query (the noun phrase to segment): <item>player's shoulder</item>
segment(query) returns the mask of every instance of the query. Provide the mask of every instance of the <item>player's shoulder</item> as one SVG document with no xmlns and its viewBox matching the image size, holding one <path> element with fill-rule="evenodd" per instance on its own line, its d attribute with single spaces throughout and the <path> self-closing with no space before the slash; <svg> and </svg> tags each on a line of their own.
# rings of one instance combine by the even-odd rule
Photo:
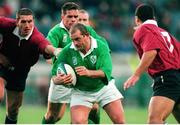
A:
<svg viewBox="0 0 180 125">
<path fill-rule="evenodd" d="M 38 41 L 39 42 L 40 40 L 40 43 L 43 39 L 43 41 L 47 41 L 48 42 L 45 37 L 37 28 L 38 27 L 34 27 L 34 28 L 33 32 L 31 36 L 31 40 L 35 42 Z"/>
<path fill-rule="evenodd" d="M 55 34 L 53 35 L 57 34 L 60 35 L 64 32 L 66 32 L 64 28 L 60 27 L 59 24 L 56 24 L 55 26 L 51 28 L 48 34 Z"/>
<path fill-rule="evenodd" d="M 99 51 L 103 51 L 106 50 L 104 51 L 108 50 L 109 52 L 109 49 L 107 45 L 103 40 L 99 39 L 94 39 L 96 40 L 97 48 Z"/>
<path fill-rule="evenodd" d="M 157 26 L 146 24 L 142 24 L 144 25 L 139 26 L 136 30 L 134 34 L 134 37 L 140 37 L 145 35 L 143 34 L 147 34 L 152 33 L 157 30 Z"/>
<path fill-rule="evenodd" d="M 85 27 L 88 31 L 88 29 L 94 29 L 89 25 L 85 25 Z"/>
<path fill-rule="evenodd" d="M 16 25 L 16 20 L 11 18 L 3 17 L 5 16 L 0 16 L 0 24 L 2 28 L 5 27 L 3 28 L 15 27 Z"/>
<path fill-rule="evenodd" d="M 15 19 L 10 18 L 2 16 L 0 16 L 0 21 L 5 22 L 9 22 L 7 23 L 12 22 L 14 23 L 15 21 L 16 23 Z"/>
</svg>

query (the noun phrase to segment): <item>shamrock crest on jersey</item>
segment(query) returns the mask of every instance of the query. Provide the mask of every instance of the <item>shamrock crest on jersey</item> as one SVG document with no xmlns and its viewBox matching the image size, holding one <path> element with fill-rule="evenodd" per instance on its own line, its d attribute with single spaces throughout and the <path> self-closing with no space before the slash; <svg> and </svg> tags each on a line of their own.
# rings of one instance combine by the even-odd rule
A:
<svg viewBox="0 0 180 125">
<path fill-rule="evenodd" d="M 90 62 L 91 60 L 92 64 L 95 64 L 97 60 L 97 56 L 95 55 L 91 55 L 90 58 Z"/>
<path fill-rule="evenodd" d="M 65 34 L 64 33 L 62 42 L 64 42 L 64 43 L 68 41 L 68 36 L 69 35 Z"/>
<path fill-rule="evenodd" d="M 76 57 L 72 57 L 72 59 L 73 65 L 77 65 L 77 58 Z"/>
</svg>

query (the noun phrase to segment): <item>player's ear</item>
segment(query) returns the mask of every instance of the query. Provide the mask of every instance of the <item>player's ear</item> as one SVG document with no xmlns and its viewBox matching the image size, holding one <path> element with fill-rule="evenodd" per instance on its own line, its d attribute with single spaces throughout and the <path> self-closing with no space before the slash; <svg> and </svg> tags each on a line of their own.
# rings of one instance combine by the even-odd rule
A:
<svg viewBox="0 0 180 125">
<path fill-rule="evenodd" d="M 61 19 L 63 19 L 65 15 L 62 13 L 61 14 Z"/>
<path fill-rule="evenodd" d="M 16 24 L 18 27 L 19 23 L 19 18 L 16 18 Z"/>
<path fill-rule="evenodd" d="M 137 26 L 141 24 L 143 22 L 137 17 L 139 16 L 135 16 L 135 23 Z"/>
</svg>

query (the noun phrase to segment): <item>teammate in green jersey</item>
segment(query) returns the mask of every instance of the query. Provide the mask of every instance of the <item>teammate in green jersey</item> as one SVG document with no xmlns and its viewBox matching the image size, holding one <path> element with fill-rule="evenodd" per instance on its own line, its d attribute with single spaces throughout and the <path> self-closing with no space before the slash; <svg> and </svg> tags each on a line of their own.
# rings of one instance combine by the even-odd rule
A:
<svg viewBox="0 0 180 125">
<path fill-rule="evenodd" d="M 100 123 L 100 112 L 99 105 L 96 103 L 94 103 L 90 113 L 89 116 L 88 123 L 92 123 L 93 125 L 93 123 L 98 124 Z M 81 9 L 80 11 L 79 9 L 79 18 L 78 16 L 79 20 L 78 22 L 83 24 L 87 26 L 90 26 L 91 24 L 89 17 L 89 13 L 85 10 Z"/>
<path fill-rule="evenodd" d="M 69 35 L 69 30 L 71 26 L 78 22 L 79 7 L 77 4 L 70 2 L 64 4 L 61 11 L 61 15 L 62 21 L 58 24 L 52 28 L 48 34 L 47 39 L 51 42 L 54 47 L 59 48 L 64 48 L 67 44 L 72 42 L 72 41 Z M 55 123 L 60 120 L 63 116 L 66 108 L 67 103 L 71 102 L 70 101 L 71 93 L 71 89 L 63 86 L 57 85 L 54 84 L 51 79 L 50 89 L 49 87 L 48 106 L 47 111 L 44 117 L 43 118 L 42 123 Z M 89 121 L 93 121 L 89 123 L 93 123 L 98 124 L 99 122 L 99 115 L 98 110 L 93 110 L 90 114 Z M 100 39 L 106 43 L 107 41 L 103 38 L 96 34 L 96 32 L 90 26 L 86 26 L 87 29 L 90 34 L 96 38 Z M 52 61 L 52 63 L 53 65 L 56 60 L 55 56 Z"/>
<path fill-rule="evenodd" d="M 109 82 L 111 79 L 112 66 L 112 62 L 110 54 L 107 47 L 101 40 L 93 38 L 89 33 L 84 24 L 78 23 L 71 27 L 70 32 L 71 38 L 73 42 L 66 46 L 61 52 L 57 60 L 53 66 L 52 75 L 53 75 L 52 80 L 54 84 L 61 85 L 65 85 L 72 82 L 72 78 L 71 74 L 56 74 L 59 63 L 63 62 L 68 64 L 72 66 L 76 73 L 77 79 L 77 84 L 73 87 L 72 92 L 70 105 L 71 109 L 71 124 L 88 124 L 88 116 L 93 104 L 96 102 L 105 110 L 111 119 L 113 123 L 118 124 L 125 123 L 124 113 L 123 108 L 121 102 L 122 95 L 115 86 L 111 86 Z"/>
</svg>

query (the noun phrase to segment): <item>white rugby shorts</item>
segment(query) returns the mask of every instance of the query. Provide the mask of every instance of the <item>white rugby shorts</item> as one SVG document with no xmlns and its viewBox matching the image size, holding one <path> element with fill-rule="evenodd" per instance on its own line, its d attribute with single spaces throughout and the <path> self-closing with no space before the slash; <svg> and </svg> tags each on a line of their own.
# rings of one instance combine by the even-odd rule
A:
<svg viewBox="0 0 180 125">
<path fill-rule="evenodd" d="M 48 97 L 48 101 L 54 103 L 70 103 L 71 97 L 72 88 L 68 88 L 62 85 L 55 85 L 51 79 L 49 90 Z"/>
<path fill-rule="evenodd" d="M 86 106 L 90 108 L 92 108 L 93 104 L 97 102 L 101 107 L 105 106 L 107 104 L 116 100 L 121 99 L 123 98 L 122 94 L 121 94 L 115 85 L 115 81 L 113 78 L 106 87 L 105 85 L 101 90 L 97 91 L 99 92 L 94 92 L 82 91 L 77 89 L 73 89 L 72 92 L 70 107 L 77 105 L 81 105 Z"/>
</svg>

